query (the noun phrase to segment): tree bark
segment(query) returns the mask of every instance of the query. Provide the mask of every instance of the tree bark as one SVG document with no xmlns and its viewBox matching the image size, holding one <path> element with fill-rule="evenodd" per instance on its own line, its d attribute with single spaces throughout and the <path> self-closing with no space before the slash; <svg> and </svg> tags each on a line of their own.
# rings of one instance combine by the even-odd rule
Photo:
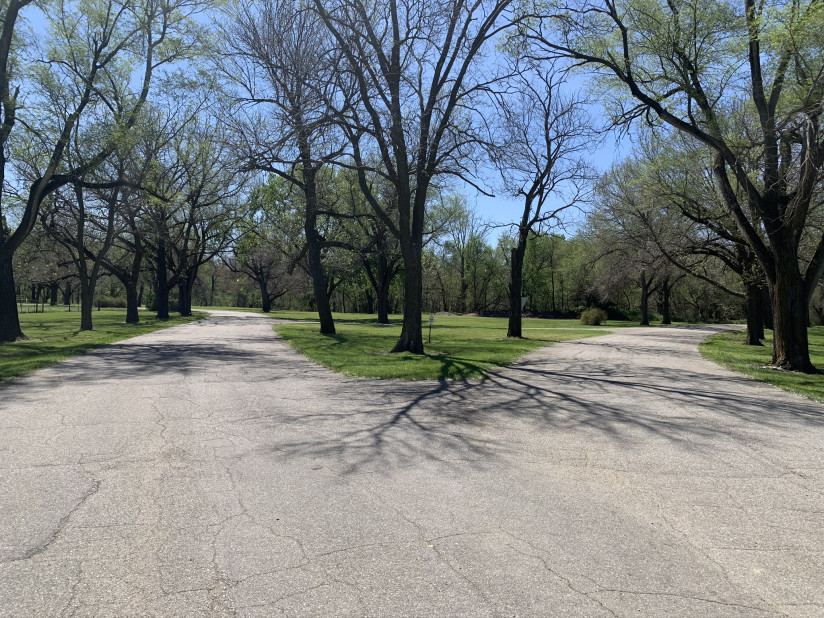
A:
<svg viewBox="0 0 824 618">
<path fill-rule="evenodd" d="M 640 306 L 640 325 L 645 326 L 649 326 L 648 303 L 649 287 L 649 283 L 647 279 L 645 270 L 642 270 L 640 278 L 641 291 Z"/>
<path fill-rule="evenodd" d="M 761 286 L 753 283 L 745 283 L 744 289 L 745 297 L 745 310 L 747 325 L 746 335 L 744 345 L 755 346 L 763 346 L 761 340 L 765 338 L 764 327 L 764 317 L 762 309 L 762 303 L 763 291 Z"/>
<path fill-rule="evenodd" d="M 126 324 L 135 324 L 139 323 L 138 296 L 137 283 L 133 281 L 124 281 L 124 286 L 126 290 Z"/>
<path fill-rule="evenodd" d="M 761 287 L 761 309 L 763 316 L 763 326 L 765 330 L 773 330 L 773 303 L 771 293 L 768 285 L 766 285 Z"/>
<path fill-rule="evenodd" d="M 305 157 L 303 176 L 304 183 L 305 203 L 304 231 L 306 237 L 309 268 L 313 286 L 313 293 L 319 317 L 321 334 L 331 335 L 336 332 L 329 299 L 321 255 L 322 241 L 316 229 L 317 217 L 316 169 L 311 166 L 310 157 Z"/>
<path fill-rule="evenodd" d="M 521 302 L 523 275 L 523 264 L 526 247 L 526 235 L 522 233 L 519 236 L 517 245 L 511 249 L 511 279 L 509 289 L 510 294 L 509 303 L 510 304 L 507 337 L 522 338 L 522 317 Z"/>
<path fill-rule="evenodd" d="M 86 331 L 93 330 L 93 324 L 92 317 L 94 294 L 96 279 L 91 276 L 89 272 L 85 256 L 83 252 L 83 240 L 82 235 L 78 235 L 77 240 L 78 257 L 74 257 L 78 270 L 77 275 L 79 279 L 80 289 L 80 302 L 81 320 L 80 331 Z M 82 223 L 77 226 L 82 229 Z"/>
<path fill-rule="evenodd" d="M 168 320 L 170 316 L 169 313 L 169 288 L 166 261 L 166 248 L 165 243 L 162 239 L 158 242 L 157 253 L 157 283 L 156 294 L 157 318 L 161 320 Z"/>
<path fill-rule="evenodd" d="M 15 341 L 24 337 L 20 325 L 16 301 L 16 290 L 14 279 L 11 259 L 4 259 L 0 258 L 0 341 Z"/>
<path fill-rule="evenodd" d="M 80 331 L 88 331 L 93 330 L 93 323 L 92 319 L 93 311 L 94 288 L 88 281 L 84 283 L 81 278 L 81 322 Z"/>
<path fill-rule="evenodd" d="M 794 247 L 787 246 L 783 251 L 776 251 L 775 280 L 770 282 L 773 304 L 774 340 L 772 365 L 779 368 L 810 373 L 815 372 L 809 356 L 807 324 L 809 320 L 809 308 L 807 290 L 802 276 L 798 268 L 798 261 Z"/>
<path fill-rule="evenodd" d="M 178 313 L 182 316 L 191 316 L 191 301 L 190 292 L 187 279 L 183 278 L 178 285 Z"/>
<path fill-rule="evenodd" d="M 372 266 L 365 255 L 362 261 L 364 265 L 365 271 L 375 293 L 376 300 L 377 320 L 378 324 L 389 324 L 389 307 L 390 303 L 389 294 L 392 280 L 396 273 L 394 262 L 390 265 L 385 252 L 379 251 L 376 268 L 373 272 Z M 368 304 L 368 308 L 367 313 L 371 313 L 373 300 L 370 294 L 367 298 Z"/>
<path fill-rule="evenodd" d="M 258 280 L 259 288 L 260 286 L 262 305 L 262 311 L 265 313 L 269 313 L 271 310 L 271 301 L 270 296 L 268 290 L 268 286 L 266 278 L 264 276 L 260 276 Z"/>
<path fill-rule="evenodd" d="M 671 325 L 671 287 L 669 281 L 669 277 L 665 277 L 661 283 L 661 288 L 660 292 L 661 296 L 661 302 L 662 324 Z"/>
<path fill-rule="evenodd" d="M 389 324 L 389 306 L 390 302 L 388 285 L 387 285 L 379 290 L 376 295 L 377 321 L 380 324 Z"/>
<path fill-rule="evenodd" d="M 197 277 L 197 267 L 191 267 L 181 278 L 178 287 L 179 292 L 178 307 L 178 311 L 181 316 L 192 316 L 192 300 L 193 290 Z"/>
<path fill-rule="evenodd" d="M 421 252 L 422 238 L 416 242 L 405 236 L 401 241 L 402 254 L 404 262 L 404 314 L 401 334 L 391 352 L 410 352 L 414 354 L 424 354 L 422 331 L 422 256 Z"/>
</svg>

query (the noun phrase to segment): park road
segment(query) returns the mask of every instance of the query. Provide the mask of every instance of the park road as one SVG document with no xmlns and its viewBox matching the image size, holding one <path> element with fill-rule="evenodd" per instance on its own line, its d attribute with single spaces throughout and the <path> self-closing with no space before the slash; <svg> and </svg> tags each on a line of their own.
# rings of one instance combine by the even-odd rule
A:
<svg viewBox="0 0 824 618">
<path fill-rule="evenodd" d="M 718 327 L 632 329 L 543 349 L 484 380 L 464 382 L 395 382 L 345 378 L 310 363 L 276 338 L 268 317 L 216 311 L 211 318 L 128 340 L 42 370 L 0 388 L 0 616 L 614 616 L 824 616 L 824 406 L 732 374 L 700 358 L 695 346 Z"/>
</svg>

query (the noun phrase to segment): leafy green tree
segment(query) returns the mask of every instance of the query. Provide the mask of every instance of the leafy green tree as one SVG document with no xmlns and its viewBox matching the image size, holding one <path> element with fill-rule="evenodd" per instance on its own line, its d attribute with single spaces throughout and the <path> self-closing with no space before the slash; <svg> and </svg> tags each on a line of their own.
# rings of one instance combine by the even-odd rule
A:
<svg viewBox="0 0 824 618">
<path fill-rule="evenodd" d="M 53 192 L 92 171 L 111 155 L 123 135 L 135 125 L 149 92 L 153 76 L 189 54 L 197 45 L 197 33 L 190 16 L 200 8 L 198 0 L 167 0 L 145 3 L 128 0 L 91 0 L 80 3 L 59 2 L 40 15 L 48 24 L 37 38 L 25 28 L 20 11 L 36 10 L 37 5 L 29 0 L 9 0 L 2 5 L 3 17 L 0 33 L 0 103 L 3 107 L 0 128 L 0 184 L 3 192 L 0 198 L 0 220 L 12 194 L 25 196 L 14 229 L 4 227 L 0 232 L 0 341 L 10 341 L 22 336 L 14 300 L 13 255 L 34 227 L 42 202 Z M 76 167 L 68 166 L 65 156 L 77 131 L 89 125 L 102 133 L 99 149 Z M 23 162 L 11 175 L 8 164 L 13 160 Z"/>
<path fill-rule="evenodd" d="M 576 0 L 569 2 L 537 1 L 530 27 L 524 31 L 538 55 L 566 58 L 595 73 L 614 95 L 617 120 L 627 122 L 637 118 L 658 119 L 664 126 L 684 134 L 713 151 L 713 173 L 726 206 L 764 270 L 772 293 L 774 314 L 774 348 L 772 362 L 777 367 L 808 372 L 814 370 L 809 358 L 807 331 L 809 302 L 824 269 L 824 238 L 807 224 L 820 185 L 824 151 L 821 130 L 824 90 L 824 6 L 816 0 L 774 2 L 689 0 L 658 3 L 635 0 Z M 799 250 L 807 234 L 816 237 L 811 260 L 802 260 Z"/>
</svg>

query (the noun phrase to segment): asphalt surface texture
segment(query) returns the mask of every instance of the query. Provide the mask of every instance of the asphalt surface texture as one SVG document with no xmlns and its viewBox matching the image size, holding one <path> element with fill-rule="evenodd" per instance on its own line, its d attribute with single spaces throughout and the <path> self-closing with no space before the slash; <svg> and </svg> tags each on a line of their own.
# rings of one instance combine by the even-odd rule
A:
<svg viewBox="0 0 824 618">
<path fill-rule="evenodd" d="M 342 377 L 311 363 L 277 339 L 268 317 L 219 311 L 209 319 L 138 337 L 38 371 L 0 388 L 0 616 L 824 616 L 824 406 L 725 371 L 699 357 L 696 345 L 718 327 L 627 329 L 604 336 L 554 345 L 482 380 L 450 382 L 377 381 Z"/>
</svg>

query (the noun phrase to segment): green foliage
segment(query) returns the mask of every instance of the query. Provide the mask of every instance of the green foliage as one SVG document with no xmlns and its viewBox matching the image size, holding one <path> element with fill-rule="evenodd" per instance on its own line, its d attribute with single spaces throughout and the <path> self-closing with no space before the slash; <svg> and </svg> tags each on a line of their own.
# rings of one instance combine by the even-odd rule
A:
<svg viewBox="0 0 824 618">
<path fill-rule="evenodd" d="M 105 295 L 99 297 L 97 302 L 97 306 L 104 308 L 126 308 L 127 303 L 125 297 L 117 297 Z"/>
<path fill-rule="evenodd" d="M 320 336 L 317 324 L 277 324 L 274 329 L 287 343 L 316 362 L 345 375 L 361 377 L 407 379 L 465 379 L 482 377 L 495 368 L 510 364 L 526 353 L 552 343 L 599 335 L 598 331 L 571 328 L 573 321 L 525 319 L 523 323 L 529 339 L 510 339 L 506 337 L 507 320 L 503 318 L 437 316 L 432 331 L 431 343 L 427 343 L 427 332 L 424 333 L 425 355 L 416 355 L 407 353 L 393 354 L 388 353 L 399 336 L 400 316 L 393 316 L 393 325 L 385 326 L 374 324 L 374 316 L 351 316 L 356 320 L 370 320 L 353 324 L 348 315 L 337 315 L 336 320 L 337 335 L 331 336 Z"/>
<path fill-rule="evenodd" d="M 57 312 L 20 315 L 21 327 L 29 338 L 20 342 L 0 343 L 0 382 L 32 371 L 111 343 L 164 328 L 203 318 L 203 314 L 190 317 L 174 317 L 167 321 L 159 321 L 145 311 L 141 313 L 139 324 L 126 324 L 124 310 L 104 310 L 95 313 L 94 320 L 95 329 L 91 331 L 79 331 L 80 315 L 75 312 Z"/>
<path fill-rule="evenodd" d="M 607 312 L 600 308 L 589 308 L 581 313 L 580 321 L 582 325 L 598 326 L 607 321 L 608 317 Z"/>
<path fill-rule="evenodd" d="M 768 367 L 772 356 L 772 334 L 769 330 L 763 346 L 743 346 L 745 334 L 740 332 L 718 334 L 709 338 L 698 347 L 703 356 L 716 363 L 757 380 L 771 384 L 814 400 L 824 402 L 824 374 L 807 374 L 773 369 Z M 814 366 L 824 369 L 824 326 L 808 328 L 810 358 Z"/>
<path fill-rule="evenodd" d="M 150 311 L 157 311 L 157 299 L 155 294 L 153 290 L 149 290 L 145 293 L 144 300 L 144 304 L 146 308 Z"/>
</svg>

